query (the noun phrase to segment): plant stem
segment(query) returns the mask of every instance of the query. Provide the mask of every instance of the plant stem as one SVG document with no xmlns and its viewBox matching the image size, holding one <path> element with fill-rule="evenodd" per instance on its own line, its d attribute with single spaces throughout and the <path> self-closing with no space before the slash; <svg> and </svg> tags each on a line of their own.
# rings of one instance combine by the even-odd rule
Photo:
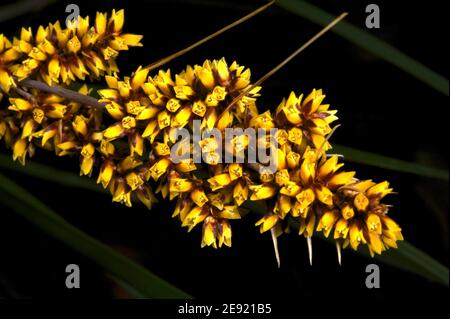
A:
<svg viewBox="0 0 450 319">
<path fill-rule="evenodd" d="M 100 110 L 103 110 L 105 104 L 100 102 L 96 99 L 90 96 L 84 95 L 75 91 L 56 86 L 50 86 L 43 82 L 29 79 L 25 79 L 18 82 L 18 86 L 37 89 L 41 91 L 58 95 L 72 101 L 80 103 L 86 105 L 94 107 Z"/>
<path fill-rule="evenodd" d="M 248 20 L 266 9 L 276 2 L 272 1 L 255 10 L 249 14 L 238 20 L 211 34 L 191 45 L 164 58 L 161 59 L 145 67 L 150 69 L 148 70 L 153 70 L 184 54 L 199 46 L 212 39 L 234 27 Z"/>
<path fill-rule="evenodd" d="M 35 102 L 35 97 L 30 93 L 17 86 L 18 87 L 13 87 L 13 89 L 17 94 L 30 101 Z"/>
</svg>

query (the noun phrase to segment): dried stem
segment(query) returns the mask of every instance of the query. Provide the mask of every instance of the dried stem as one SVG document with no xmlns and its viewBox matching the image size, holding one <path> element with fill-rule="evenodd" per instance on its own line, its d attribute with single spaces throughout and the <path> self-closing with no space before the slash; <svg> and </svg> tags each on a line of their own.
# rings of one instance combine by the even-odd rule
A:
<svg viewBox="0 0 450 319">
<path fill-rule="evenodd" d="M 184 54 L 199 46 L 221 34 L 230 29 L 244 22 L 263 11 L 272 5 L 276 1 L 271 1 L 247 15 L 238 20 L 211 34 L 191 45 L 164 58 L 161 59 L 145 67 L 149 69 L 149 70 L 153 70 Z"/>
<path fill-rule="evenodd" d="M 34 96 L 30 93 L 17 86 L 15 87 L 13 87 L 13 89 L 17 94 L 26 99 L 34 102 L 36 100 Z"/>
<path fill-rule="evenodd" d="M 29 79 L 25 79 L 17 82 L 17 88 L 20 95 L 20 91 L 30 94 L 20 89 L 20 87 L 32 88 L 37 89 L 41 91 L 54 94 L 65 98 L 71 101 L 77 102 L 81 104 L 91 106 L 103 111 L 104 106 L 105 105 L 93 97 L 82 94 L 75 91 L 60 87 L 56 86 L 50 86 L 43 82 L 35 80 Z"/>
<path fill-rule="evenodd" d="M 291 60 L 296 56 L 303 51 L 313 43 L 319 38 L 327 32 L 348 15 L 349 14 L 344 12 L 336 18 L 315 35 L 305 43 L 299 48 L 266 74 L 231 101 L 231 102 L 224 111 L 225 112 L 229 110 L 233 106 L 240 100 L 249 93 L 256 87 L 260 85 L 272 75 L 284 66 Z"/>
</svg>

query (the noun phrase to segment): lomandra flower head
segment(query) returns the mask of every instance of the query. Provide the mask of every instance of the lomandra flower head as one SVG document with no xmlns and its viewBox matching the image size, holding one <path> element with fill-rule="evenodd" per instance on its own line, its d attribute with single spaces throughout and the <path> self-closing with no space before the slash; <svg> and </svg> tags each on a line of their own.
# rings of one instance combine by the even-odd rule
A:
<svg viewBox="0 0 450 319">
<path fill-rule="evenodd" d="M 169 69 L 152 72 L 149 66 L 140 66 L 129 76 L 120 76 L 115 60 L 120 51 L 140 45 L 142 36 L 122 32 L 125 11 L 114 11 L 110 15 L 98 12 L 91 26 L 89 17 L 78 19 L 77 23 L 64 28 L 57 22 L 46 27 L 40 26 L 34 34 L 30 28 L 22 28 L 19 38 L 9 39 L 0 34 L 0 137 L 12 151 L 13 159 L 25 164 L 27 158 L 33 156 L 37 149 L 52 151 L 58 156 L 74 156 L 79 158 L 80 174 L 95 177 L 98 184 L 110 192 L 113 201 L 130 206 L 139 201 L 150 209 L 159 197 L 175 201 L 173 215 L 189 232 L 201 224 L 202 232 L 201 246 L 222 247 L 232 244 L 232 224 L 246 215 L 248 202 L 257 202 L 265 211 L 256 223 L 262 233 L 270 231 L 273 238 L 293 230 L 307 239 L 310 245 L 313 235 L 321 232 L 327 237 L 331 236 L 341 246 L 356 249 L 365 244 L 372 255 L 397 247 L 397 241 L 402 240 L 401 228 L 388 216 L 389 205 L 382 203 L 384 197 L 393 192 L 388 183 L 356 179 L 355 172 L 345 170 L 337 155 L 328 154 L 337 111 L 326 102 L 323 91 L 314 89 L 307 94 L 290 93 L 273 111 L 259 112 L 257 102 L 261 86 L 252 84 L 250 69 L 224 59 L 208 60 L 175 73 Z M 100 98 L 94 102 L 87 81 L 102 80 L 105 86 L 97 92 Z M 83 84 L 77 93 L 64 91 L 74 82 Z M 265 160 L 254 155 L 256 148 L 270 154 Z M 197 125 L 203 131 L 198 139 L 192 137 Z M 230 129 L 240 133 L 229 136 Z M 185 133 L 180 140 L 180 129 Z"/>
</svg>

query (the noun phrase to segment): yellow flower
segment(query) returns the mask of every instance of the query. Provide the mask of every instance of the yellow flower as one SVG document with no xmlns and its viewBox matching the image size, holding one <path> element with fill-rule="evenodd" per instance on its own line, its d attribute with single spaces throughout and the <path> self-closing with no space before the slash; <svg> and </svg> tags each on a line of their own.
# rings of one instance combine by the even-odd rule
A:
<svg viewBox="0 0 450 319">
<path fill-rule="evenodd" d="M 121 122 L 118 122 L 110 126 L 103 132 L 103 136 L 107 139 L 111 141 L 112 140 L 117 139 L 124 136 L 125 134 L 125 130 Z"/>
<path fill-rule="evenodd" d="M 229 165 L 228 169 L 230 178 L 232 181 L 237 179 L 243 176 L 243 168 L 241 164 L 235 163 L 233 163 Z"/>
<path fill-rule="evenodd" d="M 13 160 L 19 160 L 19 162 L 23 165 L 25 165 L 25 161 L 28 150 L 28 143 L 26 139 L 19 139 L 14 143 L 13 150 Z"/>
<path fill-rule="evenodd" d="M 287 100 L 285 99 L 281 102 L 277 109 L 276 114 L 278 117 L 281 113 L 285 116 L 286 120 L 290 123 L 294 125 L 298 125 L 302 123 L 302 121 L 300 111 L 298 107 L 299 107 L 299 100 L 301 100 L 302 96 L 300 96 L 298 100 L 294 92 L 291 92 Z"/>
<path fill-rule="evenodd" d="M 144 181 L 140 175 L 135 173 L 136 172 L 131 172 L 126 175 L 126 178 L 125 178 L 128 185 L 133 191 L 135 190 L 139 187 L 144 184 Z"/>
<path fill-rule="evenodd" d="M 170 125 L 175 128 L 181 128 L 187 125 L 190 119 L 192 112 L 192 110 L 190 106 L 186 106 L 177 112 L 172 118 Z M 160 124 L 160 128 L 164 128 L 161 126 Z"/>
<path fill-rule="evenodd" d="M 369 201 L 367 197 L 362 193 L 359 193 L 355 196 L 354 201 L 354 205 L 358 210 L 359 211 L 366 211 L 369 205 Z"/>
<path fill-rule="evenodd" d="M 207 108 L 206 104 L 203 101 L 199 100 L 200 101 L 195 101 L 193 105 L 192 106 L 192 112 L 197 115 L 201 117 L 202 117 L 205 115 Z"/>
<path fill-rule="evenodd" d="M 331 175 L 329 174 L 334 174 L 337 170 L 343 166 L 342 162 L 338 164 L 338 157 L 335 155 L 333 155 L 320 166 L 319 171 L 319 175 L 323 177 L 327 177 Z"/>
<path fill-rule="evenodd" d="M 302 132 L 299 128 L 293 127 L 288 132 L 288 140 L 293 143 L 299 145 L 301 145 L 303 133 Z"/>
<path fill-rule="evenodd" d="M 286 158 L 287 164 L 290 169 L 294 169 L 298 167 L 300 162 L 301 157 L 300 154 L 299 154 L 295 152 L 289 151 L 286 156 Z"/>
<path fill-rule="evenodd" d="M 72 126 L 75 132 L 84 137 L 85 136 L 88 134 L 88 119 L 85 117 L 81 115 L 76 115 L 73 121 L 72 122 Z"/>
<path fill-rule="evenodd" d="M 140 185 L 135 192 L 137 196 L 138 199 L 149 209 L 151 209 L 154 203 L 158 201 L 154 194 L 153 193 L 147 185 Z"/>
<path fill-rule="evenodd" d="M 79 146 L 77 143 L 77 142 L 69 140 L 70 141 L 67 141 L 57 144 L 57 148 L 63 151 L 58 154 L 59 156 L 63 156 L 71 153 L 76 152 L 79 147 Z"/>
<path fill-rule="evenodd" d="M 248 198 L 248 187 L 242 183 L 241 182 L 237 182 L 233 189 L 233 197 L 235 201 L 238 206 L 242 205 Z"/>
<path fill-rule="evenodd" d="M 311 161 L 307 159 L 305 159 L 301 165 L 300 170 L 300 176 L 303 183 L 312 183 L 312 182 L 315 178 L 315 169 L 316 163 Z"/>
<path fill-rule="evenodd" d="M 219 249 L 224 244 L 229 247 L 231 247 L 231 239 L 232 235 L 230 223 L 229 222 L 225 220 L 221 220 L 220 223 L 219 221 L 220 225 L 218 228 L 218 233 Z"/>
<path fill-rule="evenodd" d="M 180 172 L 185 173 L 191 172 L 197 170 L 197 166 L 196 165 L 193 161 L 192 159 L 188 159 L 184 160 L 181 160 L 180 163 L 179 163 L 175 165 L 176 169 Z"/>
<path fill-rule="evenodd" d="M 332 176 L 328 181 L 328 186 L 332 188 L 336 188 L 336 187 L 349 184 L 352 180 L 355 174 L 355 172 L 342 172 Z"/>
<path fill-rule="evenodd" d="M 218 220 L 211 216 L 208 216 L 205 220 L 203 224 L 202 237 L 201 247 L 210 246 L 217 249 L 217 239 L 219 248 L 224 244 L 229 247 L 231 247 L 231 238 L 232 234 L 230 225 L 228 221 L 223 219 Z"/>
<path fill-rule="evenodd" d="M 193 189 L 194 185 L 191 180 L 180 178 L 172 178 L 170 179 L 169 190 L 171 192 L 181 193 L 190 191 Z"/>
<path fill-rule="evenodd" d="M 353 249 L 356 250 L 360 244 L 364 244 L 367 242 L 364 236 L 362 226 L 357 222 L 353 222 L 350 224 L 349 231 L 349 237 L 347 240 L 350 244 Z"/>
<path fill-rule="evenodd" d="M 92 172 L 95 160 L 95 158 L 93 157 L 82 157 L 81 163 L 80 166 L 80 175 L 86 175 L 90 176 Z"/>
<path fill-rule="evenodd" d="M 172 98 L 167 101 L 166 106 L 167 110 L 173 113 L 174 112 L 176 112 L 181 106 L 181 104 L 179 100 L 175 98 Z"/>
<path fill-rule="evenodd" d="M 9 100 L 12 105 L 8 108 L 11 110 L 13 110 L 19 112 L 28 111 L 32 109 L 33 105 L 28 101 L 24 99 L 20 98 L 10 98 Z"/>
<path fill-rule="evenodd" d="M 327 187 L 323 186 L 319 187 L 316 187 L 315 190 L 316 198 L 323 203 L 328 206 L 332 206 L 333 204 L 333 193 Z"/>
<path fill-rule="evenodd" d="M 91 143 L 86 143 L 81 149 L 81 150 L 80 154 L 82 158 L 80 168 L 80 175 L 91 175 L 93 167 L 95 160 L 94 154 L 95 152 L 95 148 L 93 144 Z"/>
<path fill-rule="evenodd" d="M 231 181 L 230 175 L 227 173 L 223 173 L 221 174 L 215 175 L 215 176 L 208 179 L 208 181 L 213 192 L 224 187 L 228 185 Z"/>
<path fill-rule="evenodd" d="M 158 156 L 166 156 L 170 155 L 170 147 L 166 144 L 168 143 L 161 143 L 157 142 L 153 147 L 153 148 Z"/>
<path fill-rule="evenodd" d="M 275 213 L 279 215 L 283 220 L 287 213 L 288 214 L 292 207 L 291 200 L 289 196 L 284 195 L 280 194 L 273 210 L 274 212 Z"/>
<path fill-rule="evenodd" d="M 287 169 L 283 169 L 275 173 L 275 183 L 276 181 L 277 185 L 282 186 L 288 183 L 289 183 L 290 179 L 289 172 Z"/>
<path fill-rule="evenodd" d="M 343 218 L 345 218 L 347 220 L 353 218 L 355 214 L 354 209 L 349 205 L 347 205 L 343 207 L 341 211 Z"/>
<path fill-rule="evenodd" d="M 33 115 L 33 120 L 37 123 L 42 124 L 42 120 L 43 121 L 45 116 L 45 112 L 40 108 L 39 107 L 35 107 L 32 112 L 31 114 Z"/>
<path fill-rule="evenodd" d="M 164 158 L 164 157 L 160 159 L 157 162 L 151 166 L 149 170 L 151 178 L 152 177 L 156 182 L 165 172 L 166 174 L 167 169 L 171 163 L 171 162 L 168 158 Z"/>
<path fill-rule="evenodd" d="M 401 240 L 399 241 L 403 240 L 403 236 L 401 232 L 401 229 L 393 220 L 386 216 L 381 216 L 382 223 L 383 227 L 383 242 L 390 247 L 395 247 L 393 248 L 397 248 L 396 241 Z"/>
<path fill-rule="evenodd" d="M 112 161 L 108 160 L 104 161 L 100 169 L 100 172 L 97 181 L 97 183 L 101 183 L 104 188 L 107 188 L 109 183 L 111 180 L 113 176 L 115 169 L 115 167 Z"/>
<path fill-rule="evenodd" d="M 300 224 L 299 231 L 299 235 L 303 235 L 302 234 L 306 237 L 312 237 L 314 231 L 316 219 L 316 215 L 314 213 L 310 212 L 306 217 L 301 219 Z"/>
<path fill-rule="evenodd" d="M 317 231 L 323 231 L 326 238 L 327 237 L 328 237 L 334 226 L 336 222 L 339 218 L 339 214 L 337 210 L 334 210 L 330 211 L 326 211 L 321 217 L 317 226 Z"/>
<path fill-rule="evenodd" d="M 13 47 L 10 41 L 2 34 L 0 34 L 0 91 L 5 91 L 3 92 L 8 93 L 10 89 L 14 84 L 13 77 L 12 79 L 10 68 L 22 54 Z"/>
<path fill-rule="evenodd" d="M 368 236 L 368 243 L 369 251 L 372 257 L 373 257 L 375 253 L 380 254 L 386 249 L 384 245 L 380 235 L 372 233 L 369 233 Z"/>
<path fill-rule="evenodd" d="M 181 222 L 183 222 L 188 213 L 191 211 L 192 207 L 192 201 L 186 199 L 180 198 L 179 198 L 176 203 L 174 213 L 173 211 L 172 217 L 180 216 L 179 217 Z"/>
<path fill-rule="evenodd" d="M 158 119 L 158 123 L 159 129 L 163 129 L 169 126 L 170 126 L 171 122 L 171 116 L 168 112 L 164 111 L 159 113 L 157 119 Z"/>
<path fill-rule="evenodd" d="M 336 224 L 335 227 L 334 235 L 334 239 L 343 238 L 347 238 L 349 227 L 347 220 L 343 219 L 339 219 Z"/>
<path fill-rule="evenodd" d="M 381 199 L 382 198 L 388 194 L 392 193 L 392 188 L 389 188 L 389 184 L 386 180 L 385 182 L 380 183 L 373 186 L 368 189 L 367 192 L 366 191 L 368 197 L 377 197 Z"/>
<path fill-rule="evenodd" d="M 144 152 L 144 141 L 141 135 L 140 134 L 135 132 L 135 133 L 129 135 L 128 138 L 130 153 L 132 155 L 137 155 L 142 156 Z"/>
<path fill-rule="evenodd" d="M 229 111 L 225 111 L 218 119 L 215 127 L 219 130 L 223 131 L 226 128 L 232 127 L 231 126 L 233 122 L 233 114 Z"/>
<path fill-rule="evenodd" d="M 305 132 L 304 137 L 308 140 L 308 144 L 318 149 L 322 147 L 324 151 L 329 150 L 330 146 L 325 137 L 331 132 L 330 124 L 336 120 L 336 111 L 329 109 L 329 104 L 322 104 L 325 97 L 322 92 L 322 90 L 314 90 L 304 99 L 302 94 L 298 98 L 292 91 L 287 100 L 285 98 L 279 105 L 275 113 L 278 120 L 282 122 L 284 121 L 295 127 L 302 129 Z"/>
<path fill-rule="evenodd" d="M 131 78 L 131 86 L 132 90 L 136 91 L 143 86 L 144 83 L 146 82 L 148 73 L 149 73 L 149 67 L 143 68 L 140 65 L 139 67 L 134 73 Z"/>
<path fill-rule="evenodd" d="M 294 182 L 290 181 L 286 183 L 285 183 L 283 187 L 280 190 L 280 194 L 282 194 L 293 197 L 297 196 L 301 191 L 301 187 L 297 184 Z"/>
<path fill-rule="evenodd" d="M 250 198 L 250 200 L 262 200 L 270 198 L 276 195 L 276 189 L 274 186 L 262 184 L 263 185 L 253 185 L 249 186 L 249 188 L 252 192 L 252 194 Z"/>
<path fill-rule="evenodd" d="M 220 192 L 208 193 L 208 195 L 207 195 L 211 206 L 212 206 L 220 210 L 223 210 L 225 205 L 226 197 L 224 193 L 219 191 Z"/>
<path fill-rule="evenodd" d="M 315 194 L 313 190 L 309 188 L 303 190 L 297 195 L 296 196 L 297 202 L 294 207 L 293 211 L 293 215 L 296 216 L 300 216 L 304 217 L 306 214 L 309 207 L 311 206 L 315 199 Z"/>
<path fill-rule="evenodd" d="M 372 213 L 368 215 L 366 219 L 366 224 L 368 229 L 370 233 L 375 233 L 381 236 L 382 232 L 381 218 L 376 214 Z"/>
<path fill-rule="evenodd" d="M 228 82 L 230 77 L 230 73 L 226 62 L 224 58 L 223 58 L 219 60 L 214 60 L 213 63 L 215 66 L 216 71 L 217 69 L 218 76 L 221 83 L 226 83 Z"/>
<path fill-rule="evenodd" d="M 205 220 L 203 224 L 202 235 L 202 239 L 201 246 L 202 248 L 206 246 L 213 246 L 213 248 L 217 248 L 216 239 L 216 235 L 217 223 L 213 216 L 208 216 Z"/>
<path fill-rule="evenodd" d="M 203 86 L 207 89 L 211 90 L 215 87 L 215 82 L 213 74 L 211 69 L 210 62 L 209 60 L 206 60 L 203 65 L 204 66 L 200 66 L 196 65 L 194 68 L 195 75 L 197 76 Z"/>
<path fill-rule="evenodd" d="M 205 193 L 202 189 L 196 188 L 191 192 L 190 196 L 192 200 L 197 206 L 202 207 L 207 201 L 208 203 L 208 198 Z"/>
<path fill-rule="evenodd" d="M 115 202 L 118 202 L 124 204 L 129 207 L 131 207 L 132 206 L 131 201 L 131 191 L 123 178 L 118 178 L 112 183 L 111 184 L 111 192 L 113 195 L 113 199 L 111 199 Z"/>
<path fill-rule="evenodd" d="M 220 210 L 217 214 L 218 217 L 225 219 L 240 219 L 241 217 L 237 206 L 235 205 L 225 205 L 222 210 Z"/>
<path fill-rule="evenodd" d="M 255 226 L 260 226 L 260 232 L 262 233 L 267 231 L 273 228 L 277 223 L 280 219 L 280 217 L 279 216 L 275 214 L 270 213 L 268 214 L 267 214 L 262 218 L 256 222 Z"/>
<path fill-rule="evenodd" d="M 188 227 L 188 231 L 190 232 L 196 225 L 204 220 L 208 215 L 209 214 L 207 210 L 202 207 L 195 206 L 190 212 L 189 212 L 183 220 L 182 225 L 184 227 Z"/>
<path fill-rule="evenodd" d="M 270 129 L 275 127 L 275 125 L 272 117 L 269 110 L 251 119 L 249 123 L 250 127 L 257 128 Z"/>
</svg>

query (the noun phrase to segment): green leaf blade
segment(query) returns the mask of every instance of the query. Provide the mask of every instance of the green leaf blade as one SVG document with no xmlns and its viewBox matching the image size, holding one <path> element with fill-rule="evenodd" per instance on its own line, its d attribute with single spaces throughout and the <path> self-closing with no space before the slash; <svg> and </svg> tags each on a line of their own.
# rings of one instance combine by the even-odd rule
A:
<svg viewBox="0 0 450 319">
<path fill-rule="evenodd" d="M 90 259 L 103 268 L 112 275 L 115 276 L 139 293 L 139 295 L 148 298 L 163 298 L 182 299 L 191 298 L 188 294 L 173 286 L 126 257 L 116 252 L 111 248 L 89 236 L 67 222 L 35 197 L 10 179 L 0 173 L 0 197 L 2 204 L 8 207 L 28 220 L 50 235 L 66 244 L 81 254 Z"/>
<path fill-rule="evenodd" d="M 345 160 L 378 167 L 386 169 L 428 177 L 435 178 L 447 181 L 449 180 L 449 175 L 448 170 L 439 169 L 432 167 L 411 162 L 401 160 L 377 154 L 356 149 L 341 145 L 334 144 L 332 150 L 337 153 L 344 155 Z"/>
<path fill-rule="evenodd" d="M 350 42 L 366 50 L 376 56 L 383 59 L 402 70 L 418 79 L 439 92 L 445 95 L 449 96 L 449 83 L 447 79 L 433 71 L 421 63 L 413 59 L 387 43 L 347 22 L 343 20 L 330 31 L 334 32 Z M 314 23 L 325 26 L 336 17 L 307 2 L 299 0 L 278 0 L 276 3 L 280 6 Z"/>
</svg>

